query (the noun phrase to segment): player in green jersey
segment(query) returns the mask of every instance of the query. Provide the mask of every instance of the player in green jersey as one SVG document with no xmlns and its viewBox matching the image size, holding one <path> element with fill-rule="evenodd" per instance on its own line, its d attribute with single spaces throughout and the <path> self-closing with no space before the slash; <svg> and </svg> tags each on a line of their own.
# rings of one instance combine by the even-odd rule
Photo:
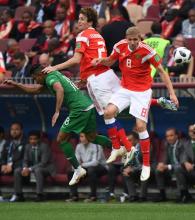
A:
<svg viewBox="0 0 195 220">
<path fill-rule="evenodd" d="M 54 71 L 46 75 L 42 71 L 43 67 L 41 65 L 37 65 L 32 68 L 31 72 L 32 78 L 39 84 L 31 86 L 16 82 L 12 80 L 7 80 L 3 82 L 6 84 L 12 85 L 26 92 L 35 94 L 41 92 L 43 88 L 47 87 L 51 93 L 56 96 L 56 103 L 55 112 L 52 118 L 52 127 L 54 126 L 59 116 L 61 107 L 63 103 L 68 109 L 69 115 L 63 123 L 57 136 L 57 140 L 66 157 L 71 163 L 75 170 L 72 178 L 68 185 L 73 185 L 79 182 L 80 178 L 86 175 L 86 170 L 83 168 L 81 166 L 77 160 L 72 146 L 69 140 L 72 132 L 78 134 L 82 132 L 85 133 L 87 138 L 90 142 L 104 146 L 108 146 L 111 147 L 112 145 L 111 141 L 105 136 L 97 135 L 96 130 L 96 115 L 93 103 L 89 98 L 82 93 L 70 79 L 64 76 L 58 71 Z"/>
</svg>

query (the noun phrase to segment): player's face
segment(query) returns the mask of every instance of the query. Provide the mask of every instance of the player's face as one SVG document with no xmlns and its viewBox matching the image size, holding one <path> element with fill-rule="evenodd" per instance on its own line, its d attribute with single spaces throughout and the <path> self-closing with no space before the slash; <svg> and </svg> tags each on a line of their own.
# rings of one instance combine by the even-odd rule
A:
<svg viewBox="0 0 195 220">
<path fill-rule="evenodd" d="M 87 17 L 83 14 L 79 14 L 78 27 L 80 31 L 82 31 L 90 27 L 91 27 L 91 22 L 88 22 Z"/>
<path fill-rule="evenodd" d="M 129 48 L 133 51 L 137 48 L 140 41 L 140 39 L 139 35 L 126 35 L 126 38 L 128 42 L 129 46 Z"/>
</svg>

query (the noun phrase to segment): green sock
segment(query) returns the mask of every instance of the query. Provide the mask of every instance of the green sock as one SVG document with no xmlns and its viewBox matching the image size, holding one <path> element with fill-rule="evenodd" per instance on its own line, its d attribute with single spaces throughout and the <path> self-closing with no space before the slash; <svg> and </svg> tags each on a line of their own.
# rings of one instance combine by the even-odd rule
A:
<svg viewBox="0 0 195 220">
<path fill-rule="evenodd" d="M 92 143 L 100 145 L 104 147 L 112 148 L 112 144 L 111 140 L 107 137 L 102 135 L 97 135 L 96 137 L 92 142 Z"/>
<path fill-rule="evenodd" d="M 75 155 L 74 149 L 73 148 L 71 144 L 67 142 L 62 142 L 60 145 L 60 147 L 63 151 L 66 157 L 74 168 L 76 169 L 80 165 Z"/>
</svg>

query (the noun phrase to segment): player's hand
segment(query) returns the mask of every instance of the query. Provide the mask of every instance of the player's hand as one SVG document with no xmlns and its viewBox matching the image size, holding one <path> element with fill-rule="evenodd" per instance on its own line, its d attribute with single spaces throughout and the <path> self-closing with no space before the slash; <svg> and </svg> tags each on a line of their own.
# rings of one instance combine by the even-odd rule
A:
<svg viewBox="0 0 195 220">
<path fill-rule="evenodd" d="M 59 116 L 59 112 L 55 112 L 52 118 L 52 126 L 53 128 Z"/>
<path fill-rule="evenodd" d="M 171 94 L 173 95 L 170 95 L 170 99 L 178 108 L 179 106 L 179 102 L 175 94 Z"/>
<path fill-rule="evenodd" d="M 100 58 L 96 58 L 92 60 L 91 63 L 93 66 L 96 66 L 101 63 L 102 59 Z"/>
<path fill-rule="evenodd" d="M 24 167 L 21 173 L 23 177 L 24 176 L 29 176 L 30 172 L 29 168 L 25 167 Z"/>
<path fill-rule="evenodd" d="M 53 66 L 50 66 L 46 67 L 41 71 L 47 74 L 48 73 L 53 72 L 51 71 L 56 71 L 55 67 Z"/>
<path fill-rule="evenodd" d="M 18 83 L 12 80 L 7 80 L 3 81 L 3 84 L 5 84 L 14 86 L 18 84 Z"/>
</svg>

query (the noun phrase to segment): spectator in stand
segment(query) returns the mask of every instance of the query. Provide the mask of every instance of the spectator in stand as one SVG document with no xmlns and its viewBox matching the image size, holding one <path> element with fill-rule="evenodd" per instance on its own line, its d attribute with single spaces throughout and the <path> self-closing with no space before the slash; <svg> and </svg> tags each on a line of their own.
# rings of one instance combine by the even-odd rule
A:
<svg viewBox="0 0 195 220">
<path fill-rule="evenodd" d="M 181 32 L 184 37 L 187 38 L 195 38 L 195 8 L 194 8 L 190 10 L 189 9 L 188 15 L 188 19 L 187 19 L 182 22 L 182 28 Z"/>
<path fill-rule="evenodd" d="M 40 24 L 33 20 L 33 16 L 32 12 L 28 11 L 24 11 L 22 16 L 22 20 L 14 24 L 14 28 L 12 32 L 12 37 L 14 37 L 18 42 L 20 39 L 29 38 L 38 38 L 40 35 L 42 31 L 42 28 Z"/>
<path fill-rule="evenodd" d="M 76 147 L 75 153 L 77 159 L 80 163 L 82 167 L 84 167 L 87 171 L 87 176 L 91 192 L 90 193 L 89 198 L 84 201 L 87 202 L 92 202 L 97 200 L 97 193 L 96 195 L 98 179 L 107 173 L 106 165 L 106 161 L 104 155 L 102 147 L 99 145 L 91 143 L 87 140 L 85 133 L 81 133 L 80 136 L 80 142 Z M 70 199 L 66 200 L 67 202 L 74 201 L 78 201 L 79 197 L 78 199 L 77 185 L 75 185 L 70 187 L 71 193 Z M 68 176 L 71 178 L 72 174 Z"/>
<path fill-rule="evenodd" d="M 6 143 L 5 134 L 4 128 L 1 126 L 0 127 L 0 169 L 1 171 L 2 161 L 2 153 Z M 0 202 L 3 202 L 4 200 L 2 196 L 2 193 L 0 189 Z M 0 170 L 0 174 L 1 176 L 1 172 Z"/>
<path fill-rule="evenodd" d="M 7 49 L 5 53 L 3 54 L 5 62 L 5 66 L 7 70 L 13 71 L 14 66 L 13 61 L 13 57 L 15 53 L 20 52 L 19 43 L 14 39 L 9 39 L 7 43 Z"/>
<path fill-rule="evenodd" d="M 129 202 L 133 202 L 138 201 L 139 198 L 136 191 L 136 183 L 139 178 L 141 171 L 142 166 L 142 162 L 141 151 L 139 141 L 139 136 L 136 132 L 132 131 L 128 136 L 129 139 L 135 147 L 136 148 L 136 152 L 133 160 L 124 168 L 122 173 L 124 178 L 125 183 L 128 190 Z M 140 195 L 140 201 L 146 201 L 147 199 L 147 185 L 148 181 L 143 181 L 141 182 Z"/>
<path fill-rule="evenodd" d="M 96 10 L 98 17 L 98 18 L 102 18 L 106 19 L 107 22 L 110 20 L 109 9 L 107 5 L 106 1 L 102 0 L 95 0 L 93 5 L 92 7 Z"/>
<path fill-rule="evenodd" d="M 175 128 L 168 128 L 165 135 L 166 137 L 166 141 L 163 146 L 162 153 L 160 160 L 157 165 L 156 170 L 156 180 L 158 188 L 160 191 L 160 193 L 156 201 L 161 202 L 161 201 L 165 201 L 167 200 L 165 188 L 165 180 L 171 180 L 174 173 L 175 177 L 176 175 L 177 188 L 180 192 L 181 196 L 178 201 L 185 202 L 186 202 L 189 197 L 189 194 L 184 184 L 185 174 L 183 171 L 183 165 L 185 161 L 185 155 L 184 151 L 185 147 L 185 142 L 182 140 L 178 138 L 178 134 Z M 182 198 L 185 196 L 185 199 Z"/>
<path fill-rule="evenodd" d="M 64 53 L 62 48 L 64 48 L 64 47 L 60 42 L 58 38 L 52 38 L 52 39 L 48 41 L 48 51 L 51 59 L 52 65 L 56 65 L 65 61 L 68 59 L 66 55 L 66 53 Z"/>
<path fill-rule="evenodd" d="M 39 64 L 44 67 L 46 67 L 50 65 L 51 65 L 51 60 L 49 55 L 50 54 L 44 53 L 40 55 L 39 58 Z"/>
<path fill-rule="evenodd" d="M 188 130 L 189 140 L 188 140 L 186 145 L 185 146 L 185 159 L 186 161 L 184 162 L 185 172 L 187 179 L 183 179 L 185 188 L 184 187 L 184 191 L 185 189 L 186 191 L 189 184 L 191 185 L 195 183 L 195 124 L 191 124 L 190 126 L 189 124 Z M 189 197 L 185 198 L 185 193 L 183 196 L 183 200 L 187 200 L 191 198 Z"/>
<path fill-rule="evenodd" d="M 122 15 L 119 9 L 113 9 L 111 12 L 111 19 L 109 23 L 102 28 L 102 35 L 105 40 L 107 50 L 109 55 L 112 51 L 114 44 L 125 38 L 126 31 L 129 27 L 134 26 L 131 22 L 125 20 Z"/>
<path fill-rule="evenodd" d="M 21 168 L 23 163 L 24 150 L 26 142 L 23 135 L 23 125 L 19 122 L 14 122 L 11 124 L 10 131 L 10 138 L 8 142 L 5 145 L 2 152 L 2 160 L 1 173 L 5 175 L 13 175 L 14 177 L 14 190 L 17 187 L 15 183 L 16 177 L 16 172 L 17 168 Z M 13 199 L 12 197 L 10 201 Z"/>
<path fill-rule="evenodd" d="M 75 0 L 59 0 L 58 3 L 56 11 L 58 8 L 58 7 L 62 7 L 66 8 L 67 12 L 67 19 L 72 20 L 70 21 L 74 21 L 76 16 L 76 4 Z"/>
<path fill-rule="evenodd" d="M 168 50 L 168 53 L 165 58 L 164 61 L 164 62 L 167 66 L 167 70 L 170 76 L 178 76 L 182 79 L 191 78 L 193 74 L 194 66 L 194 59 L 192 56 L 190 63 L 186 63 L 179 65 L 177 65 L 174 61 L 173 53 L 176 48 L 181 47 L 185 47 L 185 41 L 184 37 L 180 34 L 174 38 L 172 45 L 171 44 Z"/>
<path fill-rule="evenodd" d="M 14 22 L 13 18 L 13 14 L 11 10 L 9 9 L 5 9 L 2 13 L 0 20 L 0 39 L 5 39 L 10 37 L 11 32 L 13 28 Z"/>
<path fill-rule="evenodd" d="M 66 8 L 62 7 L 58 7 L 56 11 L 56 19 L 55 29 L 60 39 L 61 45 L 61 50 L 64 52 L 66 52 L 69 46 L 70 29 L 70 22 L 67 18 L 67 12 Z"/>
<path fill-rule="evenodd" d="M 153 22 L 152 27 L 151 25 L 152 36 L 148 38 L 147 38 L 143 41 L 146 43 L 151 47 L 155 49 L 155 50 L 159 55 L 162 59 L 163 59 L 168 52 L 167 51 L 169 47 L 168 46 L 170 45 L 170 41 L 163 38 L 162 37 L 161 35 L 162 31 L 161 23 L 159 22 Z M 156 69 L 151 65 L 151 76 L 154 77 L 156 73 Z M 164 68 L 167 63 L 165 63 L 163 62 L 163 66 Z"/>
<path fill-rule="evenodd" d="M 39 53 L 46 52 L 48 51 L 48 44 L 49 40 L 51 40 L 53 38 L 58 38 L 58 36 L 55 30 L 54 26 L 54 22 L 52 20 L 48 20 L 44 22 L 43 27 L 43 33 L 40 35 L 32 49 L 32 53 L 31 51 L 30 54 L 31 57 L 34 56 Z"/>
<path fill-rule="evenodd" d="M 55 0 L 39 0 L 41 1 L 36 1 L 35 6 L 36 7 L 35 14 L 37 15 L 36 17 L 36 21 L 40 23 L 42 23 L 47 20 L 53 20 L 55 18 L 55 14 L 57 3 L 57 1 Z"/>
<path fill-rule="evenodd" d="M 28 143 L 25 147 L 24 156 L 23 168 L 19 167 L 15 170 L 15 189 L 14 194 L 12 197 L 11 202 L 15 202 L 24 200 L 23 194 L 22 191 L 22 181 L 23 177 L 25 177 L 32 182 L 33 182 L 35 177 L 36 187 L 36 194 L 37 196 L 35 201 L 40 202 L 40 201 L 44 201 L 44 196 L 43 192 L 44 186 L 44 181 L 47 176 L 54 176 L 55 174 L 55 167 L 52 161 L 52 154 L 50 148 L 50 146 L 40 141 L 40 132 L 38 131 L 30 131 L 28 137 Z"/>
<path fill-rule="evenodd" d="M 180 33 L 181 29 L 181 20 L 179 16 L 179 12 L 178 9 L 168 9 L 166 13 L 163 21 L 161 22 L 162 26 L 162 37 L 164 37 L 166 39 L 171 39 L 176 36 L 176 35 Z"/>
<path fill-rule="evenodd" d="M 15 65 L 15 69 L 14 67 L 12 74 L 12 77 L 19 78 L 29 77 L 29 73 L 31 68 L 31 63 L 30 65 L 29 60 L 27 56 L 22 52 L 18 52 L 14 54 L 13 59 L 13 64 Z"/>
</svg>

